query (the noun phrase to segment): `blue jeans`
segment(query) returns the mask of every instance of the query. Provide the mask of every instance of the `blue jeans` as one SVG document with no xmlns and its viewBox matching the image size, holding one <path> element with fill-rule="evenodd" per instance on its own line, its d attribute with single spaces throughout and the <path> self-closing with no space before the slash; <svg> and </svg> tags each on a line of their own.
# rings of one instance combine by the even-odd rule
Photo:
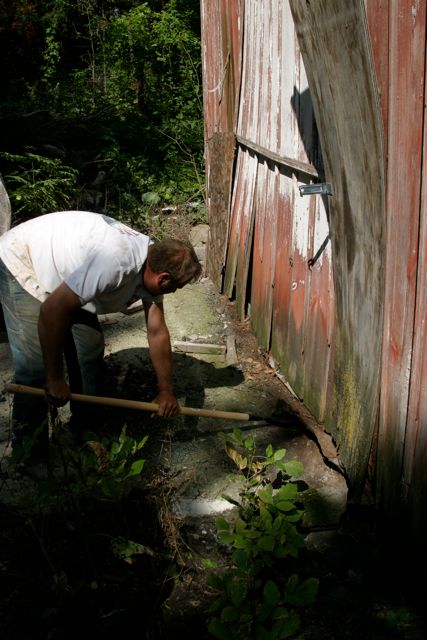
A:
<svg viewBox="0 0 427 640">
<path fill-rule="evenodd" d="M 38 322 L 41 303 L 23 289 L 0 259 L 0 295 L 8 337 L 12 355 L 16 383 L 32 386 L 43 387 L 45 383 L 45 371 L 38 333 Z M 104 383 L 104 337 L 97 316 L 84 310 L 78 310 L 71 319 L 70 330 L 65 339 L 64 354 L 71 392 L 102 396 Z M 18 394 L 14 397 L 12 419 L 13 432 L 19 437 L 19 432 L 27 433 L 47 420 L 47 405 L 43 397 Z M 82 409 L 72 402 L 71 411 L 83 415 Z M 83 411 L 88 412 L 88 404 Z"/>
</svg>

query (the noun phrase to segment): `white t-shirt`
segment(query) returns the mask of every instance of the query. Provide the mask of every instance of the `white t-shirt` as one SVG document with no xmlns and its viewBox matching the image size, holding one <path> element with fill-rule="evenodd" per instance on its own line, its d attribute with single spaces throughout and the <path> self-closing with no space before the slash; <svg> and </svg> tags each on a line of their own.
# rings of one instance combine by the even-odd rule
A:
<svg viewBox="0 0 427 640">
<path fill-rule="evenodd" d="M 142 272 L 149 246 L 152 242 L 150 238 L 113 219 L 98 213 L 79 211 L 68 211 L 46 214 L 23 223 L 11 229 L 0 237 L 0 257 L 8 269 L 26 291 L 42 302 L 58 286 L 63 282 L 79 297 L 84 309 L 101 314 L 116 312 L 125 308 L 129 300 L 136 295 L 142 299 L 157 302 L 162 300 L 162 296 L 153 296 L 143 287 Z"/>
</svg>

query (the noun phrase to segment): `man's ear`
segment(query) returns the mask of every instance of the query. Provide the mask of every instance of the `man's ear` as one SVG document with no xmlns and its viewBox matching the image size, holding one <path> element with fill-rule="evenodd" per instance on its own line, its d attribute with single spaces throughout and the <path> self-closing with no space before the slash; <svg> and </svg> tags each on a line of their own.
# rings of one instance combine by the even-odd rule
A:
<svg viewBox="0 0 427 640">
<path fill-rule="evenodd" d="M 162 272 L 158 274 L 156 274 L 158 281 L 159 285 L 164 286 L 168 285 L 171 282 L 172 278 L 170 273 L 168 272 Z"/>
</svg>

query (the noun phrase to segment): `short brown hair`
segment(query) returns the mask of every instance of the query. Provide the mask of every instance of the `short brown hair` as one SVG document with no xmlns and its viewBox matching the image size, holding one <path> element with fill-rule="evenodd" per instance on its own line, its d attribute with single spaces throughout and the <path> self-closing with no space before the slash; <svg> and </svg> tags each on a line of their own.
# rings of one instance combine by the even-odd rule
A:
<svg viewBox="0 0 427 640">
<path fill-rule="evenodd" d="M 191 243 L 189 242 L 176 239 L 165 239 L 152 244 L 150 248 L 147 259 L 148 264 L 151 270 L 155 273 L 168 272 L 175 281 L 180 285 L 184 285 L 198 280 L 202 272 L 202 267 Z"/>
</svg>

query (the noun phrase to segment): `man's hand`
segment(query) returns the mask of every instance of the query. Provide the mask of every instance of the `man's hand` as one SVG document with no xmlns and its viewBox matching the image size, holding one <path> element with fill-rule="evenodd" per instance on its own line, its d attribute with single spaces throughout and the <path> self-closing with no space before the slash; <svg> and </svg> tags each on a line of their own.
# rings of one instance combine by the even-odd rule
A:
<svg viewBox="0 0 427 640">
<path fill-rule="evenodd" d="M 154 402 L 159 405 L 158 413 L 152 414 L 152 417 L 171 417 L 179 413 L 179 405 L 177 399 L 172 391 L 161 391 L 154 400 Z"/>
<path fill-rule="evenodd" d="M 64 379 L 56 379 L 54 380 L 47 380 L 45 388 L 48 401 L 58 407 L 63 406 L 70 400 L 71 394 L 70 389 L 67 383 Z"/>
</svg>

